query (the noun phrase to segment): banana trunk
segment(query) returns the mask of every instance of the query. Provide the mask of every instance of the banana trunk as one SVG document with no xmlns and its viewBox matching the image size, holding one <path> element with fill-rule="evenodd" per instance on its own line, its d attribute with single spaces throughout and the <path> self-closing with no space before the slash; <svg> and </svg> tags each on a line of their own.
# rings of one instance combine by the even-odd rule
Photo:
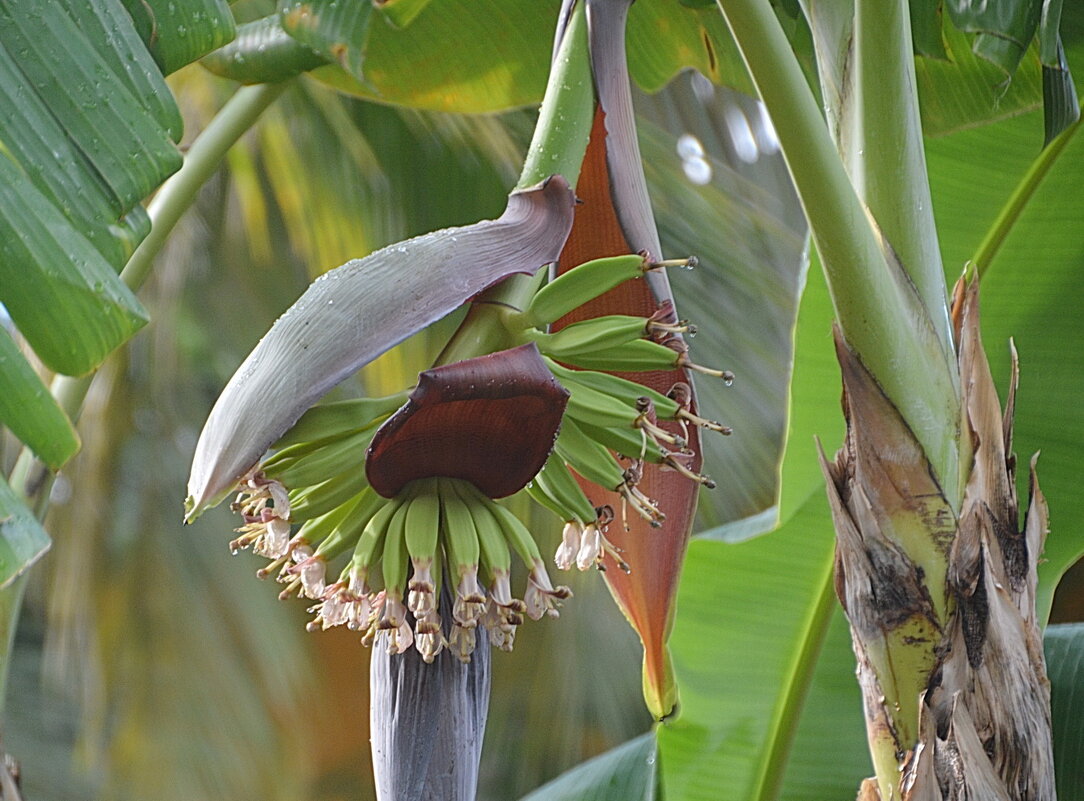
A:
<svg viewBox="0 0 1084 801">
<path fill-rule="evenodd" d="M 1047 528 L 1047 509 L 1031 464 L 1030 499 L 1023 527 L 1019 529 L 1011 423 L 1017 379 L 1016 359 L 1003 416 L 980 340 L 977 281 L 957 286 L 953 311 L 963 403 L 962 435 L 974 450 L 958 515 L 954 512 L 913 433 L 838 331 L 837 352 L 843 375 L 847 439 L 832 463 L 822 458 L 837 534 L 836 590 L 850 622 L 876 778 L 865 780 L 858 797 L 866 801 L 927 801 L 966 798 L 1042 801 L 1055 798 L 1049 703 L 1040 628 L 1035 613 L 1036 566 Z"/>
</svg>

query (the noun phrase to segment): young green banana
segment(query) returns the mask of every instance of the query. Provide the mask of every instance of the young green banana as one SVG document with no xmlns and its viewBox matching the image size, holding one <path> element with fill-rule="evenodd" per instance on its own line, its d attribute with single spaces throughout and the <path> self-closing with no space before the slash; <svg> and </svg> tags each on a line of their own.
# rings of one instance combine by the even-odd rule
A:
<svg viewBox="0 0 1084 801">
<path fill-rule="evenodd" d="M 436 610 L 436 579 L 433 570 L 439 544 L 441 513 L 437 484 L 434 479 L 413 482 L 413 497 L 407 509 L 405 520 L 405 544 L 410 557 L 413 573 L 409 583 L 408 607 L 417 619 L 423 617 Z"/>
<path fill-rule="evenodd" d="M 360 582 L 359 591 L 369 592 L 368 579 L 377 562 L 382 558 L 387 531 L 391 520 L 401 505 L 400 500 L 391 500 L 383 503 L 364 526 L 347 569 L 349 575 L 359 577 Z"/>
<path fill-rule="evenodd" d="M 572 420 L 566 417 L 556 440 L 555 449 L 559 457 L 574 470 L 587 480 L 607 490 L 616 490 L 625 483 L 624 471 L 606 447 L 591 438 Z"/>
<path fill-rule="evenodd" d="M 557 501 L 565 511 L 561 516 L 565 521 L 573 519 L 586 526 L 597 518 L 596 510 L 562 460 L 556 453 L 552 453 L 535 479 L 546 494 Z"/>
<path fill-rule="evenodd" d="M 524 323 L 533 326 L 542 326 L 551 323 L 580 306 L 587 301 L 629 280 L 640 277 L 652 267 L 646 257 L 638 255 L 624 255 L 598 259 L 580 265 L 559 275 L 539 290 L 534 296 L 523 313 Z"/>
<path fill-rule="evenodd" d="M 296 488 L 314 485 L 326 480 L 330 477 L 349 471 L 358 471 L 363 461 L 365 451 L 376 429 L 369 429 L 356 432 L 314 448 L 308 443 L 292 446 L 277 453 L 263 463 L 262 470 L 267 477 L 276 479 L 289 488 Z"/>
<path fill-rule="evenodd" d="M 406 543 L 406 526 L 407 512 L 412 500 L 408 491 L 388 523 L 382 557 L 382 570 L 385 594 L 383 612 L 377 627 L 384 629 L 399 629 L 405 622 L 403 599 L 409 561 Z"/>
<path fill-rule="evenodd" d="M 471 571 L 477 573 L 479 554 L 479 543 L 474 521 L 469 508 L 459 495 L 454 486 L 455 479 L 440 479 L 440 499 L 442 514 L 442 529 L 445 535 L 444 542 L 446 547 L 449 566 L 455 577 L 460 577 Z"/>
<path fill-rule="evenodd" d="M 315 485 L 301 487 L 289 492 L 291 520 L 299 522 L 327 513 L 360 492 L 368 486 L 363 470 L 359 468 L 332 477 Z"/>
<path fill-rule="evenodd" d="M 341 543 L 342 536 L 335 536 L 341 524 L 353 509 L 355 502 L 361 500 L 359 495 L 323 514 L 309 519 L 302 524 L 295 536 L 295 540 L 303 543 L 316 552 L 322 551 L 321 555 L 325 554 L 334 549 Z M 342 548 L 335 553 L 342 553 Z"/>
<path fill-rule="evenodd" d="M 280 450 L 300 444 L 314 442 L 319 443 L 341 437 L 352 432 L 376 426 L 406 402 L 409 393 L 403 392 L 388 396 L 376 398 L 362 398 L 333 402 L 316 406 L 307 411 L 275 444 L 274 448 Z"/>
<path fill-rule="evenodd" d="M 532 569 L 535 561 L 541 558 L 537 544 L 528 529 L 511 511 L 487 498 L 484 503 L 486 507 L 497 521 L 507 542 L 520 556 L 528 570 Z"/>
<path fill-rule="evenodd" d="M 635 406 L 636 398 L 626 399 L 604 393 L 587 386 L 570 381 L 566 383 L 561 381 L 570 394 L 566 408 L 566 415 L 597 426 L 632 427 L 640 413 Z"/>
<path fill-rule="evenodd" d="M 368 487 L 353 499 L 339 508 L 344 510 L 333 532 L 316 548 L 315 555 L 330 559 L 345 551 L 351 545 L 356 545 L 369 521 L 387 502 Z"/>
<path fill-rule="evenodd" d="M 449 571 L 456 582 L 453 618 L 459 626 L 474 628 L 485 610 L 486 595 L 478 580 L 480 549 L 478 534 L 470 509 L 460 496 L 455 486 L 459 482 L 454 479 L 439 479 L 444 541 Z M 463 656 L 469 655 L 468 651 Z"/>
<path fill-rule="evenodd" d="M 651 400 L 659 418 L 674 419 L 681 408 L 677 401 L 665 395 L 633 381 L 608 373 L 591 370 L 575 370 L 566 367 L 547 357 L 545 361 L 550 370 L 564 387 L 575 394 L 575 388 L 581 386 L 612 397 L 624 399 L 631 403 L 640 397 L 646 397 Z"/>
<path fill-rule="evenodd" d="M 586 353 L 612 348 L 645 336 L 648 319 L 641 317 L 622 315 L 608 315 L 571 324 L 554 333 L 527 333 L 528 338 L 535 342 L 543 354 L 559 359 Z"/>
<path fill-rule="evenodd" d="M 563 521 L 570 520 L 573 516 L 569 510 L 552 496 L 538 481 L 537 477 L 523 489 L 530 498 L 544 508 L 551 512 Z"/>
<path fill-rule="evenodd" d="M 485 504 L 478 500 L 469 507 L 476 529 L 480 548 L 481 564 L 491 582 L 496 585 L 508 582 L 511 568 L 511 553 L 498 521 Z M 495 600 L 502 605 L 507 605 L 511 600 L 509 584 L 503 596 L 497 589 L 492 590 Z"/>
<path fill-rule="evenodd" d="M 624 427 L 600 427 L 587 422 L 576 420 L 584 433 L 597 442 L 629 459 L 640 459 L 654 463 L 662 463 L 666 456 L 656 439 L 651 436 L 642 428 Z"/>
<path fill-rule="evenodd" d="M 567 356 L 564 360 L 579 367 L 591 370 L 629 372 L 686 369 L 724 379 L 728 383 L 733 382 L 733 376 L 730 372 L 704 367 L 691 362 L 684 350 L 675 350 L 657 342 L 644 339 L 638 339 L 610 348 Z"/>
</svg>

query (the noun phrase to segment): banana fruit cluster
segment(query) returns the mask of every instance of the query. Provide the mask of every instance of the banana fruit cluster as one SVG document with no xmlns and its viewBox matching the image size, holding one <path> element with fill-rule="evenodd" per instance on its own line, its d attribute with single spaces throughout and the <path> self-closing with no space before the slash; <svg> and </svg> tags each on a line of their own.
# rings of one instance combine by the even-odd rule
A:
<svg viewBox="0 0 1084 801">
<path fill-rule="evenodd" d="M 379 425 L 404 401 L 402 395 L 349 401 L 314 408 L 278 443 L 279 449 L 247 480 L 233 507 L 246 520 L 230 548 L 235 552 L 247 546 L 272 561 L 257 573 L 262 577 L 274 575 L 285 586 L 279 598 L 297 595 L 317 601 L 309 630 L 345 625 L 362 633 L 362 642 L 370 645 L 380 630 L 389 631 L 389 649 L 399 654 L 414 646 L 429 663 L 447 646 L 460 660 L 468 662 L 475 646 L 477 625 L 484 625 L 494 646 L 511 651 L 517 627 L 528 617 L 557 616 L 560 601 L 571 596 L 567 587 L 553 587 L 534 537 L 512 513 L 489 498 L 468 481 L 437 477 L 410 482 L 395 498 L 384 498 L 367 485 L 360 458 Z M 513 597 L 512 582 L 513 552 L 527 568 L 527 586 L 522 598 Z M 452 610 L 440 610 L 441 582 L 454 582 Z M 328 580 L 328 564 L 347 554 L 346 564 L 333 582 Z M 450 627 L 443 626 L 442 613 L 450 616 Z"/>
<path fill-rule="evenodd" d="M 280 598 L 298 595 L 315 601 L 310 631 L 344 625 L 362 633 L 362 643 L 371 644 L 379 631 L 388 631 L 388 649 L 399 654 L 413 647 L 430 663 L 446 647 L 463 662 L 470 660 L 481 624 L 496 647 L 511 651 L 517 627 L 528 617 L 557 616 L 560 601 L 571 596 L 567 587 L 553 586 L 533 535 L 514 515 L 465 479 L 436 476 L 409 481 L 393 498 L 383 497 L 368 482 L 362 460 L 379 427 L 407 401 L 408 393 L 333 403 L 311 408 L 275 445 L 275 451 L 245 478 L 233 507 L 245 520 L 231 550 L 249 547 L 271 562 L 257 573 L 285 584 Z M 692 364 L 682 335 L 696 332 L 667 302 L 651 317 L 616 315 L 594 318 L 549 331 L 552 323 L 593 297 L 661 266 L 691 266 L 695 260 L 651 262 L 641 254 L 594 260 L 565 273 L 539 290 L 525 310 L 511 312 L 505 322 L 512 337 L 538 346 L 546 367 L 569 394 L 552 453 L 524 491 L 566 523 L 554 561 L 560 569 L 601 567 L 604 554 L 610 553 L 623 570 L 630 570 L 605 535 L 618 513 L 608 506 L 595 506 L 573 474 L 622 497 L 622 518 L 631 510 L 657 526 L 665 518 L 662 508 L 637 487 L 646 462 L 661 464 L 708 488 L 712 479 L 690 469 L 689 426 L 729 435 L 730 429 L 693 413 L 691 386 L 677 380 L 666 394 L 610 372 L 693 370 L 731 381 L 732 374 Z M 512 592 L 513 553 L 523 562 L 528 579 L 521 599 Z M 451 608 L 441 608 L 441 587 L 447 582 Z M 329 564 L 344 565 L 330 581 Z"/>
<path fill-rule="evenodd" d="M 613 509 L 595 509 L 566 467 L 592 483 L 620 494 L 626 507 L 658 527 L 665 515 L 656 502 L 637 488 L 644 461 L 663 465 L 710 489 L 715 482 L 690 468 L 693 454 L 688 447 L 688 426 L 728 435 L 730 428 L 692 413 L 692 387 L 679 380 L 664 394 L 610 372 L 636 372 L 690 370 L 733 383 L 731 372 L 707 368 L 691 362 L 682 334 L 695 335 L 696 327 L 676 319 L 672 303 L 666 302 L 652 316 L 609 315 L 573 323 L 551 333 L 544 329 L 595 296 L 655 269 L 668 266 L 694 267 L 695 259 L 652 262 L 641 254 L 595 259 L 562 274 L 539 291 L 525 310 L 510 317 L 509 324 L 522 338 L 537 344 L 554 376 L 571 393 L 553 454 L 527 490 L 531 497 L 566 521 L 555 562 L 564 570 L 575 564 L 581 571 L 600 563 L 604 551 L 609 551 L 622 569 L 629 569 L 605 538 L 605 530 L 614 517 Z M 675 421 L 681 434 L 659 425 L 659 421 Z"/>
</svg>

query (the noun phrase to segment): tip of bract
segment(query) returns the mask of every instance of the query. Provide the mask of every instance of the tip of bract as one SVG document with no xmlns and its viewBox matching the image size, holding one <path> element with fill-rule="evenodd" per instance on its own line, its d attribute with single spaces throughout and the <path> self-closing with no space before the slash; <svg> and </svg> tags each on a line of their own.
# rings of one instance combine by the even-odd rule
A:
<svg viewBox="0 0 1084 801">
<path fill-rule="evenodd" d="M 186 525 L 192 523 L 204 512 L 222 502 L 231 492 L 235 484 L 209 498 L 206 493 L 198 494 L 190 487 L 189 492 L 184 502 L 184 516 L 183 521 Z"/>
<path fill-rule="evenodd" d="M 649 711 L 656 720 L 661 720 L 672 714 L 678 702 L 678 691 L 669 650 L 666 645 L 661 645 L 660 649 L 654 653 L 645 650 L 642 678 L 644 699 Z"/>
<path fill-rule="evenodd" d="M 190 495 L 186 497 L 184 504 L 184 523 L 188 524 L 198 516 L 199 512 L 200 511 L 196 509 L 194 496 Z"/>
</svg>

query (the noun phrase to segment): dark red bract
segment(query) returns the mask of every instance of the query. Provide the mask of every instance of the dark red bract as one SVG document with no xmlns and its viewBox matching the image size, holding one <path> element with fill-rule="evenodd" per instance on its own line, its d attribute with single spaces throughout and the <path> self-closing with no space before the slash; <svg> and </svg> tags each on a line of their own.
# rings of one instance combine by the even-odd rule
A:
<svg viewBox="0 0 1084 801">
<path fill-rule="evenodd" d="M 538 473 L 553 447 L 569 394 L 548 371 L 535 345 L 531 344 L 431 369 L 420 374 L 419 381 L 408 402 L 379 428 L 367 452 L 366 473 L 372 488 L 384 497 L 395 497 L 409 481 L 436 476 L 466 479 L 491 498 L 505 497 L 522 489 Z"/>
</svg>

